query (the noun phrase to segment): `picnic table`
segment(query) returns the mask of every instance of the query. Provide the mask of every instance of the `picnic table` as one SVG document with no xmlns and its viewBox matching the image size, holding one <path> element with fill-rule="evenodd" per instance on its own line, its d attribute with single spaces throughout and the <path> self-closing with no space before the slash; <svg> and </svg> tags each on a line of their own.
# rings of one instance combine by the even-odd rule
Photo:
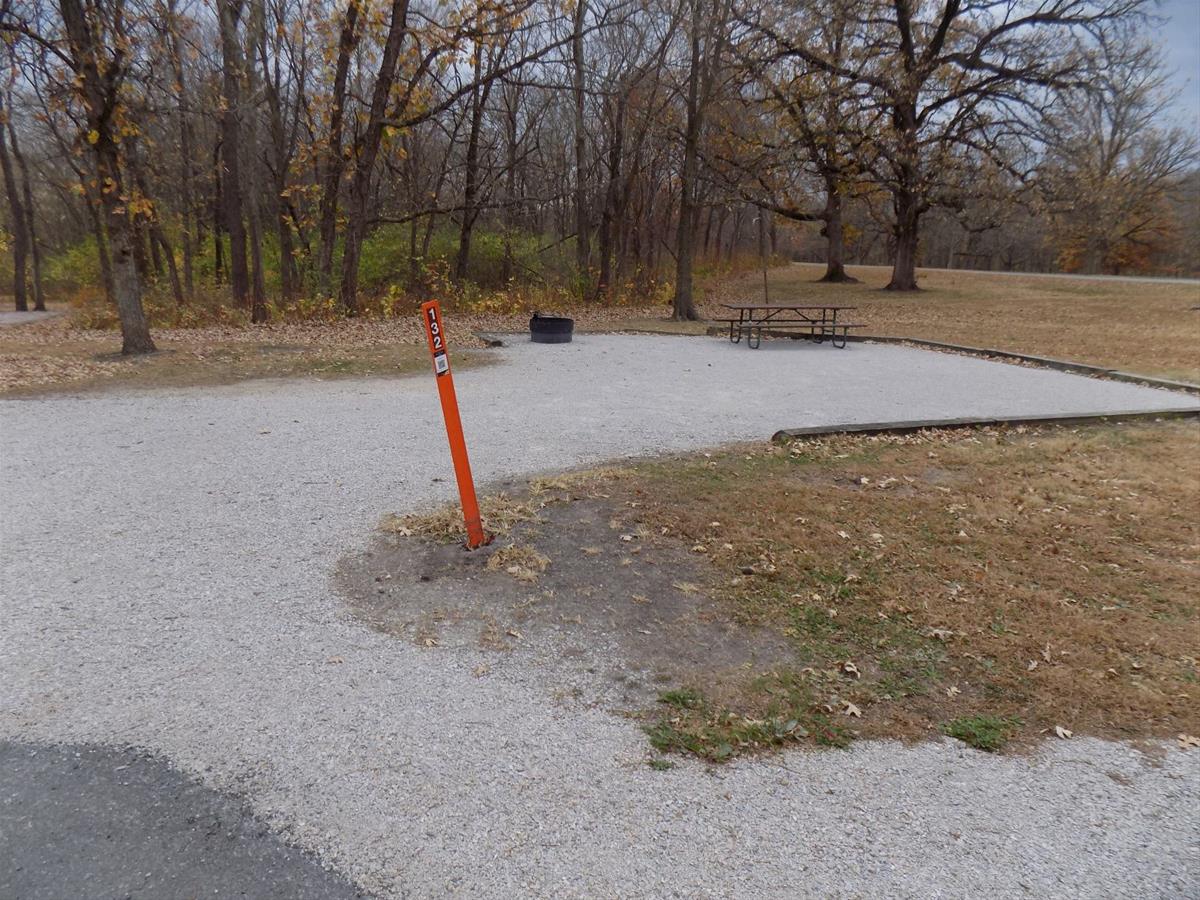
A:
<svg viewBox="0 0 1200 900">
<path fill-rule="evenodd" d="M 790 337 L 806 336 L 819 343 L 828 338 L 836 348 L 845 348 L 848 330 L 864 327 L 860 324 L 837 320 L 839 312 L 857 309 L 853 306 L 833 305 L 808 305 L 788 303 L 743 302 L 720 304 L 731 312 L 731 316 L 717 320 L 729 323 L 729 336 L 731 343 L 739 343 L 745 333 L 749 349 L 758 349 L 764 329 L 774 332 L 791 332 Z"/>
</svg>

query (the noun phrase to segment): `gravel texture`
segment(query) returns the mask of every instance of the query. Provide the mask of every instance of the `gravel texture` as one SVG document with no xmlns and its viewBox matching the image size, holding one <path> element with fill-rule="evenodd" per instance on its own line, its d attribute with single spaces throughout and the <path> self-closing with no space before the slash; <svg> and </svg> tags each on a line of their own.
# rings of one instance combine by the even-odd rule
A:
<svg viewBox="0 0 1200 900">
<path fill-rule="evenodd" d="M 535 668 L 470 649 L 418 648 L 356 624 L 331 588 L 337 558 L 365 546 L 380 515 L 446 499 L 453 485 L 431 376 L 405 380 L 252 383 L 223 388 L 0 402 L 0 739 L 145 746 L 214 788 L 236 792 L 285 836 L 375 893 L 397 896 L 1008 896 L 1183 897 L 1200 893 L 1200 754 L 1168 749 L 1158 757 L 1095 740 L 1054 741 L 1033 758 L 994 758 L 948 742 L 909 747 L 863 743 L 846 752 L 795 753 L 711 770 L 688 761 L 665 773 L 648 769 L 646 741 L 625 718 L 552 697 Z M 845 350 L 781 341 L 754 352 L 715 339 L 585 336 L 572 345 L 505 347 L 502 364 L 463 373 L 458 379 L 465 424 L 479 480 L 647 453 L 767 437 L 779 428 L 832 421 L 1184 407 L 1186 395 L 902 347 L 861 345 Z"/>
</svg>

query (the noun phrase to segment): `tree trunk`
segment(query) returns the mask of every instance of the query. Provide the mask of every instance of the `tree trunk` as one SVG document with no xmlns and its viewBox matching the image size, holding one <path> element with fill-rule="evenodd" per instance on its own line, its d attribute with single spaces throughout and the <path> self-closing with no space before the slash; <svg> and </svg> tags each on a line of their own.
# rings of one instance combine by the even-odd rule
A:
<svg viewBox="0 0 1200 900">
<path fill-rule="evenodd" d="M 895 217 L 894 234 L 896 243 L 894 264 L 891 279 L 884 289 L 895 291 L 919 291 L 915 273 L 919 234 L 919 223 L 920 213 L 917 200 L 907 191 L 897 191 L 894 200 Z"/>
<path fill-rule="evenodd" d="M 827 265 L 826 270 L 820 281 L 830 283 L 857 283 L 858 279 L 851 276 L 845 271 L 845 246 L 843 216 L 843 202 L 835 184 L 827 185 L 827 199 L 824 215 L 824 225 L 822 232 L 827 242 Z"/>
<path fill-rule="evenodd" d="M 260 116 L 254 115 L 243 146 L 245 156 L 243 170 L 246 176 L 245 189 L 251 264 L 251 324 L 262 324 L 268 321 L 262 247 L 262 192 L 259 186 L 263 181 L 258 149 L 260 142 Z M 247 51 L 241 56 L 247 85 L 247 95 L 252 100 L 258 96 L 257 68 L 253 63 L 254 48 L 261 43 L 265 24 L 265 13 L 262 0 L 250 0 L 250 14 L 247 26 Z"/>
<path fill-rule="evenodd" d="M 731 0 L 716 0 L 709 9 L 703 0 L 690 0 L 691 9 L 690 34 L 690 62 L 687 92 L 683 161 L 681 166 L 679 217 L 676 238 L 676 280 L 673 301 L 673 318 L 679 320 L 694 320 L 699 318 L 693 298 L 693 267 L 697 227 L 699 162 L 699 146 L 707 106 L 710 100 L 717 71 L 723 51 L 726 24 L 731 8 Z"/>
<path fill-rule="evenodd" d="M 478 150 L 483 111 L 483 103 L 481 99 L 481 88 L 476 86 L 471 95 L 471 119 L 464 163 L 464 189 L 461 218 L 459 244 L 453 274 L 454 281 L 460 283 L 466 279 L 473 229 L 477 215 L 475 207 L 478 188 Z M 477 82 L 481 72 L 482 52 L 476 55 L 474 77 Z"/>
<path fill-rule="evenodd" d="M 134 231 L 117 189 L 102 192 L 112 265 L 115 298 L 123 334 L 122 353 L 127 355 L 154 352 L 156 348 L 151 338 L 141 299 L 141 290 L 133 247 Z M 120 185 L 120 172 L 115 144 L 98 152 L 98 165 L 102 183 Z"/>
<path fill-rule="evenodd" d="M 161 228 L 157 223 L 152 223 L 151 228 L 151 239 L 161 248 L 166 264 L 173 293 L 177 306 L 182 306 L 185 302 L 184 294 L 172 248 Z"/>
<path fill-rule="evenodd" d="M 919 220 L 923 211 L 922 198 L 918 193 L 921 161 L 917 133 L 917 115 L 915 102 L 908 100 L 894 104 L 892 110 L 893 128 L 898 132 L 899 148 L 893 167 L 895 178 L 892 188 L 892 200 L 894 216 L 893 235 L 895 242 L 895 253 L 892 276 L 885 289 L 897 291 L 917 291 L 918 287 L 915 273 L 919 234 Z M 911 14 L 911 9 L 897 5 L 897 13 Z"/>
<path fill-rule="evenodd" d="M 181 245 L 183 260 L 183 282 L 188 300 L 194 296 L 194 284 L 193 261 L 196 237 L 194 224 L 197 218 L 194 202 L 193 179 L 193 142 L 186 77 L 183 62 L 182 30 L 176 14 L 177 0 L 167 0 L 169 19 L 167 26 L 170 35 L 171 61 L 177 86 L 180 145 L 180 167 Z"/>
<path fill-rule="evenodd" d="M 625 124 L 626 95 L 622 93 L 616 98 L 612 125 L 613 131 L 607 157 L 607 187 L 599 234 L 599 271 L 596 292 L 597 298 L 602 301 L 608 297 L 612 275 L 612 249 L 614 233 L 619 215 L 621 169 Z"/>
<path fill-rule="evenodd" d="M 285 131 L 280 93 L 278 56 L 274 76 L 269 69 L 267 55 L 266 30 L 263 26 L 258 33 L 259 41 L 258 45 L 269 115 L 269 124 L 271 143 L 275 152 L 274 163 L 274 178 L 270 211 L 274 218 L 279 248 L 279 270 L 282 301 L 289 302 L 295 298 L 297 287 L 297 275 L 292 230 L 289 223 L 285 201 L 289 167 L 292 157 L 292 149 Z"/>
<path fill-rule="evenodd" d="M 13 237 L 13 291 L 16 311 L 28 311 L 27 290 L 27 260 L 29 249 L 28 219 L 15 177 L 13 164 L 8 151 L 7 135 L 8 131 L 7 110 L 0 106 L 0 167 L 2 167 L 5 190 L 9 206 L 9 227 Z"/>
<path fill-rule="evenodd" d="M 583 33 L 585 17 L 587 13 L 587 0 L 576 0 L 573 22 L 572 57 L 573 66 L 574 136 L 576 238 L 576 260 L 581 296 L 586 298 L 588 290 L 590 248 L 586 182 L 586 139 L 584 115 L 585 110 L 584 55 Z"/>
<path fill-rule="evenodd" d="M 222 142 L 218 139 L 214 146 L 213 157 L 213 200 L 211 209 L 214 264 L 214 283 L 219 286 L 226 280 L 226 268 L 224 260 L 224 244 L 222 236 L 222 214 L 224 209 L 222 188 L 223 172 L 220 161 L 222 150 Z"/>
<path fill-rule="evenodd" d="M 683 161 L 681 171 L 679 213 L 676 240 L 676 271 L 672 318 L 678 320 L 695 320 L 699 318 L 693 298 L 693 264 L 695 233 L 695 195 L 698 172 L 699 140 L 701 121 L 701 109 L 699 91 L 701 56 L 700 17 L 700 0 L 692 0 L 691 46 L 690 67 L 687 90 Z"/>
<path fill-rule="evenodd" d="M 744 216 L 744 207 L 739 206 L 735 214 L 733 226 L 730 235 L 726 253 L 727 260 L 731 265 L 735 258 L 735 253 L 741 237 L 741 229 Z"/>
<path fill-rule="evenodd" d="M 240 45 L 237 37 L 238 23 L 242 10 L 242 0 L 218 0 L 219 23 L 222 57 L 222 91 L 224 107 L 221 118 L 221 139 L 224 176 L 222 188 L 224 226 L 230 237 L 230 286 L 235 302 L 242 306 L 249 303 L 250 281 L 243 210 L 243 187 L 241 155 L 241 117 L 240 113 L 242 65 Z"/>
<path fill-rule="evenodd" d="M 317 270 L 319 290 L 326 295 L 331 292 L 334 249 L 336 240 L 338 200 L 345 163 L 342 147 L 346 85 L 350 63 L 359 39 L 358 24 L 361 0 L 350 0 L 340 32 L 338 54 L 332 91 L 329 135 L 322 155 L 321 178 L 322 191 L 319 206 L 319 244 Z"/>
<path fill-rule="evenodd" d="M 155 283 L 163 275 L 164 269 L 164 265 L 159 246 L 154 234 L 152 226 L 147 229 L 147 234 Z"/>
<path fill-rule="evenodd" d="M 357 149 L 356 164 L 349 194 L 348 219 L 342 263 L 341 301 L 347 315 L 356 315 L 358 310 L 357 290 L 358 270 L 362 243 L 365 237 L 369 194 L 373 170 L 383 136 L 385 114 L 397 70 L 400 51 L 407 31 L 408 0 L 392 0 L 389 28 L 384 45 L 379 71 L 374 85 L 367 123 Z"/>
<path fill-rule="evenodd" d="M 505 137 L 506 161 L 504 176 L 503 249 L 501 280 L 506 286 L 513 278 L 515 273 L 515 259 L 513 239 L 517 224 L 517 206 L 519 198 L 517 192 L 518 140 L 518 116 L 520 108 L 521 88 L 518 86 L 513 89 L 513 94 L 506 97 Z"/>
<path fill-rule="evenodd" d="M 96 242 L 97 252 L 106 299 L 108 303 L 115 305 L 115 289 L 108 243 L 98 207 L 98 203 L 86 181 L 80 186 L 85 202 L 94 238 Z"/>
<path fill-rule="evenodd" d="M 8 125 L 11 142 L 12 156 L 21 175 L 24 210 L 26 218 L 29 243 L 31 267 L 31 282 L 35 311 L 46 311 L 42 275 L 42 254 L 37 232 L 31 179 L 28 165 L 20 147 L 16 131 L 10 118 Z"/>
<path fill-rule="evenodd" d="M 60 10 L 67 35 L 75 88 L 83 102 L 89 133 L 95 135 L 96 141 L 89 141 L 93 151 L 112 260 L 113 288 L 122 330 L 122 354 L 150 353 L 155 350 L 141 301 L 141 292 L 133 251 L 134 230 L 122 195 L 118 145 L 115 140 L 112 112 L 119 102 L 118 91 L 122 80 L 102 69 L 96 53 L 97 30 L 90 25 L 81 0 L 60 0 Z M 124 41 L 125 35 L 117 33 L 116 38 Z"/>
<path fill-rule="evenodd" d="M 409 223 L 409 270 L 406 287 L 409 292 L 415 291 L 421 281 L 421 263 L 418 249 L 419 217 L 413 216 Z"/>
</svg>

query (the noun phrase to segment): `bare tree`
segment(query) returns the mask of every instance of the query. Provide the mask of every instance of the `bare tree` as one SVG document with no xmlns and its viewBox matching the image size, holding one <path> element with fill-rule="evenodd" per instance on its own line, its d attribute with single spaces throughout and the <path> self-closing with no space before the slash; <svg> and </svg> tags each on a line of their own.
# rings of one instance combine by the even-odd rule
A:
<svg viewBox="0 0 1200 900">
<path fill-rule="evenodd" d="M 1041 175 L 1062 265 L 1069 270 L 1118 273 L 1137 263 L 1170 233 L 1175 219 L 1167 196 L 1197 161 L 1197 140 L 1182 127 L 1162 127 L 1171 100 L 1166 93 L 1161 55 L 1153 46 L 1130 38 L 1112 47 L 1101 77 L 1087 88 L 1064 97 L 1043 123 L 1049 153 Z"/>
<path fill-rule="evenodd" d="M 27 262 L 30 245 L 30 238 L 24 197 L 18 188 L 13 162 L 8 148 L 9 120 L 10 112 L 6 105 L 0 105 L 0 159 L 9 213 L 9 227 L 13 240 L 13 292 L 16 311 L 27 311 Z"/>
<path fill-rule="evenodd" d="M 766 15 L 747 15 L 743 17 L 787 55 L 829 75 L 869 88 L 878 107 L 887 114 L 889 127 L 872 145 L 873 175 L 891 194 L 894 261 L 889 290 L 915 290 L 920 217 L 941 200 L 939 194 L 964 148 L 999 162 L 1008 146 L 1003 138 L 1027 129 L 1030 121 L 1057 91 L 1073 89 L 1086 83 L 1097 45 L 1103 45 L 1119 25 L 1139 16 L 1149 0 L 1044 0 L 1033 7 L 1021 0 L 948 0 L 934 5 L 907 0 L 855 0 L 842 7 L 855 47 L 849 60 L 841 60 L 805 34 L 788 34 Z"/>
<path fill-rule="evenodd" d="M 74 75 L 72 85 L 83 108 L 87 130 L 83 138 L 91 148 L 96 168 L 99 194 L 111 262 L 113 292 L 122 328 L 122 354 L 152 353 L 155 349 L 143 307 L 140 282 L 134 256 L 135 225 L 128 207 L 117 137 L 120 128 L 132 128 L 121 100 L 121 86 L 129 70 L 131 48 L 124 0 L 85 0 L 60 0 L 60 10 L 67 37 L 67 51 L 62 56 Z"/>
<path fill-rule="evenodd" d="M 680 176 L 680 194 L 676 244 L 676 275 L 672 317 L 679 320 L 694 320 L 698 318 L 693 295 L 693 271 L 697 222 L 700 151 L 700 143 L 708 110 L 722 66 L 731 11 L 731 0 L 686 0 L 689 17 L 686 29 L 689 45 L 685 94 L 685 119 Z"/>
</svg>

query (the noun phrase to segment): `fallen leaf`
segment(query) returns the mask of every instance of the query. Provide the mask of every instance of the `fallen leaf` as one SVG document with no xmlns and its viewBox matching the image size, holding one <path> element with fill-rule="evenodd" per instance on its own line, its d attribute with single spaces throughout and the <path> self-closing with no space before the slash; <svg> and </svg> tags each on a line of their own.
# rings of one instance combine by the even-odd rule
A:
<svg viewBox="0 0 1200 900">
<path fill-rule="evenodd" d="M 487 674 L 491 671 L 490 666 L 484 664 L 480 664 L 473 669 L 472 673 L 474 677 L 479 678 Z"/>
<path fill-rule="evenodd" d="M 632 542 L 634 539 L 634 535 L 630 534 L 620 534 L 620 540 L 626 542 Z"/>
<path fill-rule="evenodd" d="M 844 701 L 844 712 L 847 716 L 856 717 L 861 717 L 861 709 L 849 701 Z"/>
<path fill-rule="evenodd" d="M 345 660 L 340 656 L 332 656 L 326 660 L 326 664 L 342 664 Z"/>
<path fill-rule="evenodd" d="M 844 539 L 849 539 L 850 535 L 843 530 L 839 530 L 837 533 L 838 536 Z"/>
<path fill-rule="evenodd" d="M 1073 736 L 1073 732 L 1058 725 L 1055 725 L 1055 732 L 1058 737 L 1064 739 L 1068 739 Z"/>
<path fill-rule="evenodd" d="M 691 550 L 694 552 L 703 553 L 707 552 L 707 547 L 701 544 L 697 544 L 692 546 Z"/>
<path fill-rule="evenodd" d="M 851 675 L 856 679 L 861 677 L 861 673 L 855 663 L 847 660 L 841 664 L 841 671 L 846 674 Z"/>
<path fill-rule="evenodd" d="M 950 686 L 946 691 L 946 695 L 951 698 L 955 697 L 961 693 L 960 689 L 956 686 Z"/>
<path fill-rule="evenodd" d="M 513 629 L 509 629 L 506 634 L 517 639 L 522 639 L 522 634 L 517 630 Z"/>
<path fill-rule="evenodd" d="M 1177 745 L 1181 750 L 1200 749 L 1200 738 L 1189 734 L 1182 733 L 1177 736 Z"/>
<path fill-rule="evenodd" d="M 643 595 L 635 594 L 631 596 L 631 600 L 636 603 L 643 604 L 650 602 L 649 598 Z"/>
<path fill-rule="evenodd" d="M 1027 671 L 1034 671 L 1038 666 L 1038 662 L 1035 660 L 1030 660 L 1027 665 Z"/>
</svg>

